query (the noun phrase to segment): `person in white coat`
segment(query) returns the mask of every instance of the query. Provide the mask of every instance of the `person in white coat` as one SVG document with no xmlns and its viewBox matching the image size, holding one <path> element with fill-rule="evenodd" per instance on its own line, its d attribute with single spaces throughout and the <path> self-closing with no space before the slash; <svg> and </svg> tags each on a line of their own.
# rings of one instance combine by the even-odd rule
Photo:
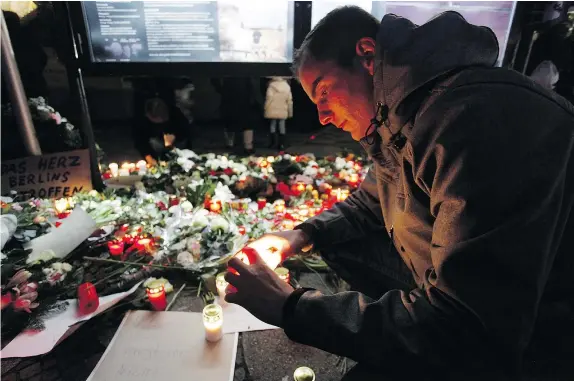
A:
<svg viewBox="0 0 574 381">
<path fill-rule="evenodd" d="M 281 77 L 273 77 L 269 83 L 266 94 L 264 110 L 264 117 L 270 120 L 270 132 L 271 134 L 270 147 L 275 147 L 281 150 L 284 148 L 284 138 L 286 131 L 286 119 L 293 117 L 293 102 L 291 89 L 289 84 L 285 78 Z"/>
</svg>

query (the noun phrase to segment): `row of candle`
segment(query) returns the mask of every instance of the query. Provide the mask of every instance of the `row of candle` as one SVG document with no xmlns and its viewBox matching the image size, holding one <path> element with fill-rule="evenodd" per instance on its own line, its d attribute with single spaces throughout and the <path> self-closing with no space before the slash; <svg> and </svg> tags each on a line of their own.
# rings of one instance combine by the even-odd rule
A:
<svg viewBox="0 0 574 381">
<path fill-rule="evenodd" d="M 126 245 L 129 246 L 128 250 L 133 251 L 139 251 L 150 252 L 154 243 L 153 238 L 143 237 L 127 234 L 121 239 L 112 240 L 107 242 L 109 254 L 113 256 L 118 256 L 122 255 L 125 251 Z"/>
<path fill-rule="evenodd" d="M 120 166 L 116 163 L 109 163 L 108 168 L 112 176 L 112 177 L 125 176 L 129 176 L 133 172 L 138 171 L 138 174 L 142 175 L 147 172 L 147 164 L 145 160 L 141 160 L 136 163 L 125 162 Z"/>
</svg>

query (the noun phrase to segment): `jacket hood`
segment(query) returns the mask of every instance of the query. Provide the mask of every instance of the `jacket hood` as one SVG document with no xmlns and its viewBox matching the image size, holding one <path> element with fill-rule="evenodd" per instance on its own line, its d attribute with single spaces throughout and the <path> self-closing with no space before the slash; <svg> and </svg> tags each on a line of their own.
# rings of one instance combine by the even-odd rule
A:
<svg viewBox="0 0 574 381">
<path fill-rule="evenodd" d="M 454 70 L 470 66 L 494 66 L 498 57 L 499 47 L 495 34 L 488 28 L 470 24 L 459 13 L 448 11 L 437 16 L 421 26 L 416 25 L 407 19 L 391 14 L 387 15 L 382 19 L 377 38 L 374 79 L 374 102 L 380 102 L 388 107 L 390 128 L 393 133 L 397 132 L 412 115 L 412 112 L 397 111 L 402 102 L 412 93 L 433 80 Z"/>
</svg>

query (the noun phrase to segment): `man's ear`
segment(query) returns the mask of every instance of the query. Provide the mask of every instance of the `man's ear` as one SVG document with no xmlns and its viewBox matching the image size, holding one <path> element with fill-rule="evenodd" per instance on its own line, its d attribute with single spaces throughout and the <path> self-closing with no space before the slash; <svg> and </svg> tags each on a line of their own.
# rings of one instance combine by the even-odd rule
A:
<svg viewBox="0 0 574 381">
<path fill-rule="evenodd" d="M 375 51 L 376 43 L 374 39 L 369 37 L 362 37 L 356 44 L 356 53 L 360 61 L 362 66 L 368 71 L 370 75 L 374 75 L 374 65 Z"/>
</svg>

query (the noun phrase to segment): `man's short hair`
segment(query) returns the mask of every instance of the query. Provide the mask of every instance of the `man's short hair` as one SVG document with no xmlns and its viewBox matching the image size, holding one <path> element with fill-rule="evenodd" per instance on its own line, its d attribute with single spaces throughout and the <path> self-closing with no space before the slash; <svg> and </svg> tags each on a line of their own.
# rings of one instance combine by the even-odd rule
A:
<svg viewBox="0 0 574 381">
<path fill-rule="evenodd" d="M 379 29 L 380 23 L 376 18 L 366 11 L 356 6 L 342 6 L 330 12 L 323 18 L 316 25 L 306 36 L 299 49 L 295 52 L 293 62 L 292 69 L 295 76 L 298 76 L 298 71 L 307 58 L 312 58 L 320 62 L 329 61 L 333 61 L 343 68 L 352 68 L 356 54 L 356 42 L 362 38 L 367 37 L 375 39 Z"/>
</svg>

